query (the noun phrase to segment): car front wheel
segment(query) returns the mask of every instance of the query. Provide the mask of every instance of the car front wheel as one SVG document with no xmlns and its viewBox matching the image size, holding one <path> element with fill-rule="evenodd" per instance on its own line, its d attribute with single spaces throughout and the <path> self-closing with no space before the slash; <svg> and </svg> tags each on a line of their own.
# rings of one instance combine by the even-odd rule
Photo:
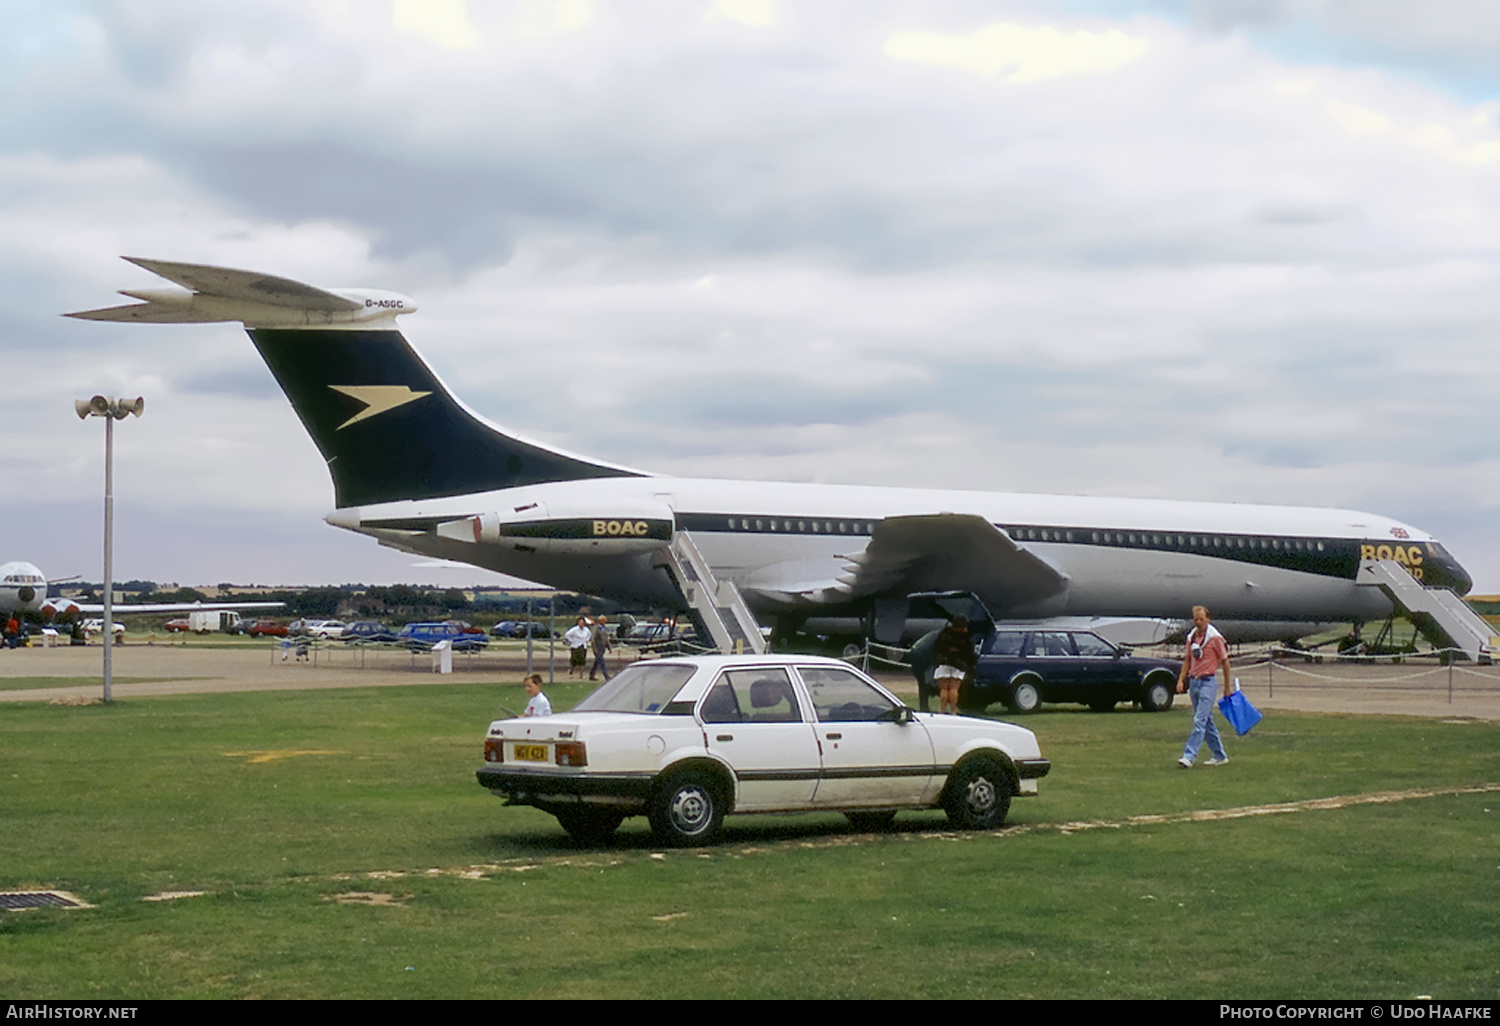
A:
<svg viewBox="0 0 1500 1026">
<path fill-rule="evenodd" d="M 1011 786 L 1009 776 L 997 760 L 986 758 L 978 758 L 966 762 L 955 770 L 948 783 L 945 800 L 945 810 L 951 822 L 960 829 L 992 829 L 1003 825 L 1011 802 Z"/>
<path fill-rule="evenodd" d="M 1029 680 L 1022 680 L 1015 685 L 1007 704 L 1013 713 L 1022 714 L 1033 712 L 1040 705 L 1040 697 L 1039 692 L 1034 682 Z"/>
<path fill-rule="evenodd" d="M 1173 703 L 1174 691 L 1172 684 L 1166 678 L 1158 677 L 1147 682 L 1145 686 L 1140 704 L 1142 711 L 1151 712 L 1164 711 L 1170 709 Z"/>
<path fill-rule="evenodd" d="M 668 777 L 659 788 L 650 805 L 648 816 L 653 832 L 662 843 L 677 847 L 697 846 L 711 843 L 721 827 L 724 814 L 724 803 L 720 798 L 716 781 L 707 773 L 700 770 L 685 770 Z"/>
</svg>

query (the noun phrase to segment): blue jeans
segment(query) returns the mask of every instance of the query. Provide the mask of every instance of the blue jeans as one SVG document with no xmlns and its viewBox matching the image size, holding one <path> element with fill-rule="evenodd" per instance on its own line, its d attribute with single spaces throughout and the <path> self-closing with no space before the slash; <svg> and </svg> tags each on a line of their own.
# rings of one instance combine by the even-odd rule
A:
<svg viewBox="0 0 1500 1026">
<path fill-rule="evenodd" d="M 1195 761 L 1200 748 L 1206 739 L 1214 758 L 1227 759 L 1227 755 L 1213 717 L 1218 689 L 1213 677 L 1189 679 L 1189 692 L 1194 712 L 1193 727 L 1184 749 L 1182 758 L 1189 762 Z"/>
</svg>

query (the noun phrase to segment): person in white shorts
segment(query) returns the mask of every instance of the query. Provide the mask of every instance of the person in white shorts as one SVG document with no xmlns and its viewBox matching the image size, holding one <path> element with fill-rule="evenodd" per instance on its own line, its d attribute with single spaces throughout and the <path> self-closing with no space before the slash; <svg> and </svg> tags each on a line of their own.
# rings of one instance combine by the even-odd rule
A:
<svg viewBox="0 0 1500 1026">
<path fill-rule="evenodd" d="M 959 713 L 959 697 L 964 678 L 974 671 L 975 655 L 967 618 L 960 616 L 954 618 L 937 636 L 935 648 L 938 665 L 934 671 L 934 685 L 938 688 L 940 696 L 940 713 Z"/>
</svg>

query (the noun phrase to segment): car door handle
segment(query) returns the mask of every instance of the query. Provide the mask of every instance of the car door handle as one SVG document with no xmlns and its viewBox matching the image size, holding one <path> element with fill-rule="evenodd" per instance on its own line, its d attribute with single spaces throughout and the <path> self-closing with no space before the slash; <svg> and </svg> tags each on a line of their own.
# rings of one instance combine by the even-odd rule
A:
<svg viewBox="0 0 1500 1026">
<path fill-rule="evenodd" d="M 733 740 L 733 735 L 727 734 L 716 735 L 716 741 L 721 742 L 728 742 Z"/>
<path fill-rule="evenodd" d="M 839 740 L 843 737 L 841 733 L 828 733 L 826 736 L 827 739 L 832 740 Z"/>
</svg>

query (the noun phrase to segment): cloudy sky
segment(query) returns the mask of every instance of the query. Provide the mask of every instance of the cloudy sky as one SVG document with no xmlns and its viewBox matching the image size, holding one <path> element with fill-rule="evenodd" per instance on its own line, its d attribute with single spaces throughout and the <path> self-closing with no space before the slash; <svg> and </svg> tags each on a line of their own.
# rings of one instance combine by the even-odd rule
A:
<svg viewBox="0 0 1500 1026">
<path fill-rule="evenodd" d="M 71 400 L 100 392 L 147 397 L 146 416 L 117 430 L 117 575 L 187 583 L 486 582 L 494 575 L 432 567 L 321 523 L 333 494 L 315 449 L 238 327 L 103 325 L 57 316 L 118 301 L 113 290 L 160 284 L 119 254 L 250 268 L 324 285 L 396 289 L 419 301 L 403 330 L 467 402 L 496 421 L 571 450 L 671 474 L 1358 507 L 1432 530 L 1476 576 L 1477 591 L 1500 592 L 1500 474 L 1493 454 L 1500 361 L 1500 6 L 1486 0 L 505 0 L 6 0 L 0 81 L 0 555 L 98 579 L 103 426 L 76 420 Z"/>
</svg>

